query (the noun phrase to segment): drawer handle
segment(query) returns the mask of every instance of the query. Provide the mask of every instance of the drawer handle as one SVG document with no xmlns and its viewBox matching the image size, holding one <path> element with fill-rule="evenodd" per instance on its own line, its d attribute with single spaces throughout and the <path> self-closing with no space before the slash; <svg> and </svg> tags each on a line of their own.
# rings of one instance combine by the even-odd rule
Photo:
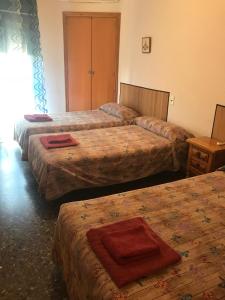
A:
<svg viewBox="0 0 225 300">
<path fill-rule="evenodd" d="M 205 171 L 205 167 L 202 167 L 200 163 L 192 161 L 191 163 L 194 168 L 201 171 Z"/>
<path fill-rule="evenodd" d="M 195 157 L 204 161 L 208 161 L 208 154 L 198 151 L 195 151 L 194 154 Z"/>
<path fill-rule="evenodd" d="M 200 158 L 201 154 L 199 151 L 194 151 L 194 156 L 198 158 Z"/>
<path fill-rule="evenodd" d="M 209 160 L 208 159 L 208 155 L 204 153 L 201 153 L 200 155 L 200 159 L 204 160 L 205 161 Z"/>
</svg>

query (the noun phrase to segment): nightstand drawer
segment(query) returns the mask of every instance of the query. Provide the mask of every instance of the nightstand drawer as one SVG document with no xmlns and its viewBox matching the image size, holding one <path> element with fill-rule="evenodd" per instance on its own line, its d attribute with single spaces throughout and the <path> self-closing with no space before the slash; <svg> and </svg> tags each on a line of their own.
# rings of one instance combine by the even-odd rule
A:
<svg viewBox="0 0 225 300">
<path fill-rule="evenodd" d="M 188 172 L 188 176 L 191 177 L 204 174 L 205 173 L 203 173 L 196 169 L 192 167 L 189 167 Z"/>
<path fill-rule="evenodd" d="M 201 160 L 196 160 L 192 158 L 191 157 L 190 166 L 192 167 L 196 170 L 197 170 L 202 173 L 206 173 L 207 171 L 207 164 L 204 162 L 199 161 Z"/>
<path fill-rule="evenodd" d="M 209 159 L 209 154 L 198 148 L 193 146 L 192 149 L 192 157 L 202 161 L 208 163 Z"/>
</svg>

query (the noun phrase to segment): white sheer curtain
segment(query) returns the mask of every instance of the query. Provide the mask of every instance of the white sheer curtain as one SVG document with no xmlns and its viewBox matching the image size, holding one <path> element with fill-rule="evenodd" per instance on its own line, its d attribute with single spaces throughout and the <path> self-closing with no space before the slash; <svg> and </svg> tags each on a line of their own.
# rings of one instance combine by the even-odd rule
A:
<svg viewBox="0 0 225 300">
<path fill-rule="evenodd" d="M 43 70 L 43 61 L 41 51 L 39 25 L 36 0 L 0 0 L 0 139 L 13 137 L 13 124 L 19 116 L 35 111 L 44 113 L 47 112 L 46 105 Z"/>
<path fill-rule="evenodd" d="M 34 111 L 35 103 L 33 91 L 33 84 L 32 63 L 32 59 L 28 54 L 20 52 L 13 51 L 6 53 L 0 53 L 0 138 L 1 140 L 13 138 L 13 126 L 15 121 L 26 113 L 32 112 Z"/>
</svg>

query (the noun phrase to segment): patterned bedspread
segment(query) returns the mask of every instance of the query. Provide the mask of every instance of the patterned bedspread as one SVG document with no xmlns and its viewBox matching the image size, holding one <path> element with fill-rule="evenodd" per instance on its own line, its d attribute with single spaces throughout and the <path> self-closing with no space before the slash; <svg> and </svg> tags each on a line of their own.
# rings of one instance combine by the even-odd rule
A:
<svg viewBox="0 0 225 300">
<path fill-rule="evenodd" d="M 110 115 L 102 110 L 91 110 L 89 111 L 69 112 L 61 114 L 50 115 L 54 121 L 48 122 L 34 122 L 32 123 L 24 119 L 20 120 L 15 124 L 14 133 L 14 138 L 19 144 L 22 150 L 22 159 L 27 160 L 29 137 L 34 134 L 51 133 L 71 131 L 77 131 L 79 130 L 109 127 L 127 125 L 130 121 L 126 121 L 114 116 Z"/>
<path fill-rule="evenodd" d="M 89 300 L 192 300 L 225 300 L 225 172 L 217 172 L 154 187 L 137 190 L 101 198 L 95 200 L 75 202 L 62 205 L 56 227 L 54 251 L 53 252 L 55 260 L 62 268 L 70 299 Z M 165 241 L 182 255 L 181 263 L 151 276 L 141 279 L 126 286 L 119 290 L 112 281 L 91 249 L 87 241 L 86 232 L 91 228 L 135 217 L 140 216 L 144 217 L 154 231 L 162 237 Z"/>
<path fill-rule="evenodd" d="M 28 158 L 34 175 L 38 182 L 40 192 L 46 200 L 52 200 L 61 196 L 73 190 L 91 187 L 110 185 L 135 180 L 141 178 L 167 170 L 174 170 L 178 163 L 174 149 L 174 144 L 170 141 L 136 125 L 73 132 L 70 134 L 80 142 L 79 146 L 56 149 L 46 150 L 40 142 L 40 135 L 34 135 L 30 137 L 29 151 Z"/>
</svg>

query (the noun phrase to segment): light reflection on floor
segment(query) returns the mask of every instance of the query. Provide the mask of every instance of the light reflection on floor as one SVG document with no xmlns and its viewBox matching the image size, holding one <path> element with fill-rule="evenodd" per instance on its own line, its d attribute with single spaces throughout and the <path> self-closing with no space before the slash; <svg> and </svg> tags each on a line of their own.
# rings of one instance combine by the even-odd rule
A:
<svg viewBox="0 0 225 300">
<path fill-rule="evenodd" d="M 21 153 L 16 143 L 12 141 L 8 141 L 0 144 L 0 258 L 0 300 L 44 299 L 48 300 L 53 299 L 59 300 L 66 299 L 66 293 L 62 278 L 58 270 L 54 265 L 51 258 L 52 240 L 59 206 L 47 206 L 39 196 L 37 189 L 36 183 L 31 173 L 28 162 L 21 161 L 20 157 Z"/>
</svg>

